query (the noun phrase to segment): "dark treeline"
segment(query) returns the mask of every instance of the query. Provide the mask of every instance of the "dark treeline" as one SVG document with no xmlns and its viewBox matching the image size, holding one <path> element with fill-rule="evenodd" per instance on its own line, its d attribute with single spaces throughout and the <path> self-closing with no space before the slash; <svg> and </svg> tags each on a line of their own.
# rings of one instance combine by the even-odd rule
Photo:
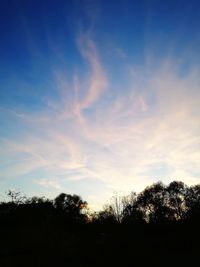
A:
<svg viewBox="0 0 200 267">
<path fill-rule="evenodd" d="M 0 203 L 0 235 L 1 239 L 0 256 L 0 266 L 83 266 L 87 265 L 94 266 L 114 265 L 131 266 L 152 264 L 156 266 L 171 265 L 175 264 L 179 266 L 185 263 L 191 266 L 198 260 L 200 233 L 199 235 L 200 211 L 200 184 L 189 187 L 182 182 L 175 181 L 166 186 L 160 182 L 146 188 L 142 192 L 137 194 L 133 192 L 127 196 L 115 195 L 102 211 L 93 213 L 89 210 L 87 202 L 79 196 L 62 193 L 52 200 L 41 197 L 27 198 L 18 192 L 8 191 L 9 201 Z"/>
</svg>

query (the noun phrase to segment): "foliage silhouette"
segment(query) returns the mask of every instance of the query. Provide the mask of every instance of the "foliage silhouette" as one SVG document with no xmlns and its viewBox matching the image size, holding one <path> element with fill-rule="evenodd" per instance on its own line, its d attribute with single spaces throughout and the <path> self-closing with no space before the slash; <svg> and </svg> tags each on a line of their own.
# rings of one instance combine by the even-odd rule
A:
<svg viewBox="0 0 200 267">
<path fill-rule="evenodd" d="M 116 264 L 135 266 L 137 261 L 142 265 L 162 266 L 164 262 L 169 265 L 173 263 L 179 266 L 185 262 L 190 266 L 194 265 L 194 261 L 198 259 L 198 254 L 200 247 L 198 240 L 200 239 L 199 229 L 200 217 L 200 184 L 189 187 L 181 182 L 174 181 L 167 186 L 159 182 L 146 188 L 141 192 L 137 194 L 133 192 L 127 196 L 114 195 L 108 204 L 104 206 L 104 209 L 91 215 L 88 211 L 88 204 L 80 196 L 62 193 L 53 200 L 49 200 L 44 197 L 35 197 L 29 198 L 18 192 L 8 191 L 9 201 L 0 203 L 0 234 L 1 238 L 0 249 L 0 266 L 69 266 L 90 266 L 118 265 Z"/>
</svg>

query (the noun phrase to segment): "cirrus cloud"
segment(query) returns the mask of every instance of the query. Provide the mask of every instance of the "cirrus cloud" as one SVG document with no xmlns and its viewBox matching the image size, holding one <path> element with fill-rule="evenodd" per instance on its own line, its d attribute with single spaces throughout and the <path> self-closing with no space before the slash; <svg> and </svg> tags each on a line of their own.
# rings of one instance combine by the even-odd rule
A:
<svg viewBox="0 0 200 267">
<path fill-rule="evenodd" d="M 73 190 L 73 182 L 82 181 L 89 178 L 97 182 L 101 181 L 103 185 L 97 195 L 87 193 L 85 197 L 93 199 L 96 207 L 107 200 L 104 198 L 116 190 L 124 191 L 141 190 L 147 185 L 158 180 L 166 182 L 176 179 L 180 179 L 189 184 L 198 183 L 200 176 L 199 164 L 200 160 L 200 111 L 199 107 L 200 99 L 200 69 L 196 67 L 191 67 L 185 75 L 181 75 L 181 66 L 172 60 L 161 60 L 160 66 L 156 67 L 153 61 L 141 70 L 137 70 L 135 66 L 129 66 L 129 85 L 117 93 L 113 90 L 100 59 L 94 43 L 90 37 L 81 35 L 78 42 L 80 52 L 90 68 L 87 75 L 83 77 L 75 73 L 73 82 L 66 81 L 63 73 L 56 72 L 55 83 L 61 93 L 58 100 L 49 99 L 43 111 L 27 113 L 22 110 L 18 112 L 11 110 L 3 111 L 10 123 L 20 121 L 21 129 L 20 136 L 1 138 L 2 149 L 1 154 L 1 180 L 13 178 L 18 179 L 23 175 L 31 176 L 31 181 L 39 186 L 50 187 L 62 191 Z"/>
</svg>

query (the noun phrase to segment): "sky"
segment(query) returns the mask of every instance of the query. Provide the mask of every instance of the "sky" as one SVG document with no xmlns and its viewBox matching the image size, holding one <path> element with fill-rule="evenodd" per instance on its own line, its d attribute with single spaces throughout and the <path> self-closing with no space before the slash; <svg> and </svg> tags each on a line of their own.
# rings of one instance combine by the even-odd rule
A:
<svg viewBox="0 0 200 267">
<path fill-rule="evenodd" d="M 181 180 L 189 185 L 200 183 L 200 13 L 200 1 L 168 0 L 164 1 L 154 0 L 58 0 L 54 1 L 42 0 L 0 0 L 0 7 L 0 191 L 1 199 L 9 189 L 23 192 L 29 196 L 37 195 L 53 198 L 62 192 L 81 195 L 93 209 L 100 209 L 116 191 L 126 195 L 132 191 L 138 192 L 159 180 L 166 184 L 174 180 Z"/>
</svg>

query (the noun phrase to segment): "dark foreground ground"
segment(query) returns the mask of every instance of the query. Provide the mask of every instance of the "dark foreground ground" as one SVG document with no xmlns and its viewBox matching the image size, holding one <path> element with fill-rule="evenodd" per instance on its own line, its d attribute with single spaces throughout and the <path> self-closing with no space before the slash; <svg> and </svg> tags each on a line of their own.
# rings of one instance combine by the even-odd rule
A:
<svg viewBox="0 0 200 267">
<path fill-rule="evenodd" d="M 61 266 L 153 266 L 189 266 L 200 266 L 200 229 L 198 224 L 183 223 L 164 225 L 133 225 L 129 226 L 119 225 L 110 225 L 106 226 L 89 224 L 76 226 L 72 225 L 58 225 L 54 224 L 42 225 L 15 225 L 11 224 L 1 225 L 0 232 L 0 266 Z"/>
</svg>

